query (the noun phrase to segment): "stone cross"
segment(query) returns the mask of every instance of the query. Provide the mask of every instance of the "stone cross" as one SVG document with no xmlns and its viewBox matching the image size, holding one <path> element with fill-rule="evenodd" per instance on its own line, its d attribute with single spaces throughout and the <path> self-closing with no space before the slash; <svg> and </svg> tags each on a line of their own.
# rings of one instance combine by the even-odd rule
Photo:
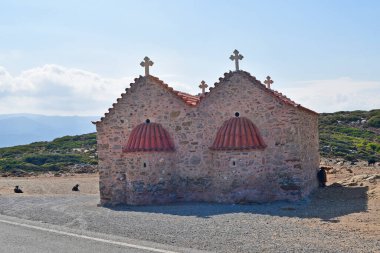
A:
<svg viewBox="0 0 380 253">
<path fill-rule="evenodd" d="M 233 53 L 235 54 L 233 55 L 231 55 L 230 58 L 232 61 L 235 60 L 235 63 L 236 71 L 240 70 L 239 69 L 239 60 L 242 60 L 243 58 L 243 56 L 239 54 L 239 51 L 235 49 Z"/>
<path fill-rule="evenodd" d="M 205 89 L 209 86 L 205 83 L 206 82 L 202 80 L 200 86 L 199 84 L 199 88 L 203 89 L 202 90 L 202 94 L 205 94 Z"/>
<path fill-rule="evenodd" d="M 139 64 L 143 67 L 145 67 L 145 76 L 149 76 L 149 66 L 152 66 L 154 64 L 150 59 L 150 58 L 146 56 L 144 59 L 144 61 L 143 61 Z"/>
<path fill-rule="evenodd" d="M 267 76 L 265 81 L 264 82 L 267 86 L 268 89 L 272 88 L 270 87 L 272 83 L 273 84 L 274 83 L 273 80 L 272 81 L 270 76 Z"/>
</svg>

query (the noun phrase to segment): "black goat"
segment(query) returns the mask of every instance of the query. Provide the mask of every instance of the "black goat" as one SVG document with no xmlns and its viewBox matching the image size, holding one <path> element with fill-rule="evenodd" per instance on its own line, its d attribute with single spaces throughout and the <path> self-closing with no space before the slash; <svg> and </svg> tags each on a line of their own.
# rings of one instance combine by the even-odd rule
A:
<svg viewBox="0 0 380 253">
<path fill-rule="evenodd" d="M 79 184 L 76 184 L 72 189 L 72 191 L 79 191 Z"/>
<path fill-rule="evenodd" d="M 23 191 L 18 187 L 20 186 L 15 186 L 14 191 L 16 193 L 23 193 Z"/>
</svg>

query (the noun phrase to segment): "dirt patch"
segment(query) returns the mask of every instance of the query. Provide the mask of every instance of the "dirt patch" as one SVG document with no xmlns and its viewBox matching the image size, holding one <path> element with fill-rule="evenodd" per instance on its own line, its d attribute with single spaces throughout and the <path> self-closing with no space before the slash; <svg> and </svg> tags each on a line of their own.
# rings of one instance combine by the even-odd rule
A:
<svg viewBox="0 0 380 253">
<path fill-rule="evenodd" d="M 318 189 L 317 193 L 312 198 L 312 203 L 324 206 L 332 212 L 340 205 L 346 204 L 348 209 L 362 206 L 363 208 L 357 210 L 343 215 L 338 215 L 335 219 L 305 220 L 308 224 L 314 226 L 322 226 L 328 229 L 357 232 L 365 236 L 379 238 L 380 236 L 380 165 L 368 166 L 367 162 L 362 161 L 354 164 L 347 162 L 334 159 L 322 159 L 322 165 L 330 167 L 327 175 L 328 181 L 326 189 Z M 327 199 L 330 204 L 326 203 Z"/>
<path fill-rule="evenodd" d="M 99 194 L 99 184 L 98 182 L 99 176 L 96 172 L 96 174 L 68 174 L 57 177 L 51 174 L 48 174 L 30 177 L 0 177 L 0 195 L 15 195 L 13 188 L 17 185 L 21 188 L 24 193 L 18 195 L 40 195 L 69 194 Z M 77 184 L 79 185 L 80 192 L 72 192 L 72 187 Z"/>
</svg>

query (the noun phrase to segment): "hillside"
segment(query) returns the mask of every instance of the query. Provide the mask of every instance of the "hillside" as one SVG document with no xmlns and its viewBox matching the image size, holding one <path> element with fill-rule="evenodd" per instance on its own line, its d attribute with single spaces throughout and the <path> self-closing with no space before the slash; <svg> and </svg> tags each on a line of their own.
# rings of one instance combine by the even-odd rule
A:
<svg viewBox="0 0 380 253">
<path fill-rule="evenodd" d="M 27 145 L 16 146 L 7 148 L 0 148 L 0 174 L 8 174 L 21 175 L 27 173 L 34 172 L 41 173 L 49 171 L 58 172 L 86 172 L 96 170 L 97 159 L 96 150 L 96 133 L 82 135 L 61 137 L 49 142 L 37 142 Z M 321 156 L 328 158 L 337 157 L 350 161 L 359 160 L 363 160 L 367 161 L 373 159 L 380 162 L 380 110 L 373 110 L 368 112 L 364 111 L 325 113 L 321 114 L 319 127 L 320 135 L 320 150 Z"/>
<path fill-rule="evenodd" d="M 0 114 L 0 124 L 1 128 L 0 137 L 0 147 L 9 147 L 17 145 L 22 145 L 38 141 L 49 141 L 62 136 L 83 134 L 95 131 L 95 126 L 90 122 L 99 118 L 95 116 L 51 116 L 32 114 Z"/>
<path fill-rule="evenodd" d="M 81 135 L 60 137 L 49 142 L 35 142 L 28 145 L 23 145 L 5 148 L 0 148 L 0 173 L 4 175 L 10 174 L 15 175 L 22 175 L 30 173 L 59 172 L 72 172 L 76 173 L 96 171 L 97 160 L 96 149 L 96 134 L 94 133 Z"/>
<path fill-rule="evenodd" d="M 343 112 L 329 113 L 324 113 L 320 115 L 319 124 L 320 150 L 321 156 L 328 157 L 340 157 L 350 161 L 353 161 L 357 159 L 366 160 L 375 159 L 376 161 L 380 161 L 380 110 L 362 111 Z"/>
</svg>

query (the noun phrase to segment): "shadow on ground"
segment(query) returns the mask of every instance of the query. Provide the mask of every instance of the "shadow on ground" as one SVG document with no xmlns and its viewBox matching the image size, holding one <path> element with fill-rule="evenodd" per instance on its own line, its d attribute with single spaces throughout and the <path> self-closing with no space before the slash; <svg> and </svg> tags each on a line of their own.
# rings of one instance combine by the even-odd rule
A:
<svg viewBox="0 0 380 253">
<path fill-rule="evenodd" d="M 363 212 L 367 211 L 367 205 L 368 201 L 367 196 L 368 187 L 336 187 L 331 186 L 323 188 L 319 188 L 306 199 L 295 202 L 280 201 L 262 204 L 255 203 L 247 204 L 226 204 L 204 203 L 180 203 L 163 205 L 141 206 L 118 205 L 113 207 L 105 207 L 115 211 L 141 212 L 158 213 L 183 216 L 192 216 L 206 218 L 217 215 L 239 213 L 248 213 L 288 217 L 309 218 L 318 218 L 325 221 L 332 222 L 339 222 L 338 217 L 353 213 Z"/>
</svg>

